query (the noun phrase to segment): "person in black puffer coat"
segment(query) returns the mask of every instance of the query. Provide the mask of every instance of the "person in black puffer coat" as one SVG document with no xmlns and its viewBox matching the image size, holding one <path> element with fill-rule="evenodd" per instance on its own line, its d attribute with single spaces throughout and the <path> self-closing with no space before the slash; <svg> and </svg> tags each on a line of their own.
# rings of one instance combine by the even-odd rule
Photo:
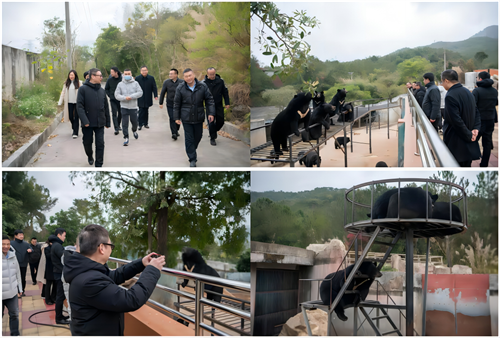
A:
<svg viewBox="0 0 500 338">
<path fill-rule="evenodd" d="M 490 78 L 490 74 L 487 72 L 479 72 L 477 79 L 477 88 L 474 89 L 472 93 L 474 97 L 478 109 L 481 116 L 481 128 L 478 135 L 478 141 L 482 138 L 483 153 L 480 165 L 482 167 L 488 167 L 489 160 L 493 146 L 493 135 L 497 114 L 496 106 L 498 105 L 498 91 L 493 86 L 494 81 Z"/>
<path fill-rule="evenodd" d="M 69 317 L 63 315 L 63 305 L 65 298 L 64 292 L 63 283 L 61 279 L 63 269 L 62 258 L 64 251 L 64 249 L 62 245 L 65 240 L 66 236 L 66 231 L 62 228 L 56 228 L 54 235 L 49 236 L 49 239 L 52 243 L 51 255 L 51 259 L 53 267 L 53 273 L 57 289 L 56 294 L 56 305 L 55 309 L 56 313 L 56 324 L 69 324 Z"/>
<path fill-rule="evenodd" d="M 65 281 L 70 284 L 69 291 L 69 299 L 71 307 L 71 332 L 73 336 L 124 336 L 124 313 L 138 310 L 146 303 L 152 294 L 161 275 L 161 269 L 165 262 L 165 257 L 152 258 L 153 253 L 113 270 L 109 269 L 106 263 L 110 256 L 114 246 L 110 241 L 108 231 L 100 225 L 92 224 L 85 227 L 78 236 L 79 252 L 75 252 L 66 259 L 63 272 Z M 118 286 L 139 273 L 141 274 L 135 285 L 128 290 Z"/>
<path fill-rule="evenodd" d="M 53 266 L 51 256 L 52 243 L 49 239 L 47 241 L 49 245 L 44 249 L 45 259 L 45 273 L 44 278 L 46 279 L 45 290 L 45 301 L 46 305 L 51 305 L 55 304 L 56 298 L 56 294 L 57 290 L 56 283 L 53 272 Z"/>
<path fill-rule="evenodd" d="M 175 93 L 178 86 L 184 82 L 178 78 L 178 70 L 174 68 L 169 71 L 169 79 L 165 80 L 163 84 L 161 92 L 159 101 L 159 105 L 160 109 L 163 108 L 163 102 L 166 94 L 166 99 L 167 111 L 169 118 L 170 124 L 170 128 L 172 135 L 172 139 L 177 140 L 177 137 L 180 136 L 179 131 L 180 125 L 177 124 L 173 118 L 173 110 Z"/>
<path fill-rule="evenodd" d="M 108 102 L 105 91 L 101 88 L 102 74 L 98 68 L 92 68 L 89 72 L 89 79 L 78 89 L 77 106 L 78 114 L 82 124 L 83 142 L 84 148 L 88 158 L 88 164 L 94 165 L 93 150 L 92 146 L 95 133 L 96 151 L 95 167 L 102 167 L 104 154 L 104 127 L 110 128 L 110 115 Z"/>
<path fill-rule="evenodd" d="M 434 73 L 425 73 L 423 76 L 426 90 L 424 96 L 422 104 L 422 109 L 425 114 L 437 132 L 439 127 L 439 123 L 441 120 L 441 113 L 440 109 L 441 99 L 441 95 L 439 89 L 434 82 Z"/>
<path fill-rule="evenodd" d="M 416 82 L 415 91 L 414 90 L 414 95 L 420 107 L 422 108 L 424 97 L 425 96 L 426 88 L 422 86 L 420 82 Z"/>
<path fill-rule="evenodd" d="M 209 123 L 209 129 L 210 139 L 211 145 L 216 146 L 217 132 L 221 129 L 224 124 L 224 115 L 223 98 L 224 100 L 226 109 L 229 109 L 230 105 L 228 90 L 225 85 L 224 81 L 216 72 L 215 68 L 211 67 L 207 69 L 207 74 L 202 82 L 204 82 L 208 87 L 213 97 L 215 106 L 215 120 L 211 123 Z M 207 112 L 207 120 L 208 118 L 208 110 Z"/>
<path fill-rule="evenodd" d="M 37 280 L 38 267 L 41 256 L 41 249 L 40 245 L 37 244 L 37 239 L 36 237 L 32 237 L 30 241 L 30 247 L 32 251 L 29 254 L 29 262 L 33 285 L 37 284 L 36 280 Z"/>
<path fill-rule="evenodd" d="M 122 80 L 122 75 L 117 67 L 111 67 L 110 74 L 105 86 L 105 91 L 110 101 L 111 106 L 113 123 L 115 131 L 114 135 L 118 135 L 121 128 L 120 126 L 122 118 L 121 113 L 120 101 L 116 100 L 115 96 L 115 92 L 118 85 Z"/>
<path fill-rule="evenodd" d="M 183 71 L 184 77 L 184 83 L 177 87 L 174 102 L 174 118 L 177 124 L 183 123 L 185 135 L 185 147 L 191 167 L 196 167 L 197 157 L 196 149 L 202 137 L 203 129 L 203 123 L 205 119 L 205 107 L 207 111 L 209 125 L 214 121 L 215 111 L 214 99 L 206 84 L 197 80 L 193 72 L 189 67 Z"/>
</svg>

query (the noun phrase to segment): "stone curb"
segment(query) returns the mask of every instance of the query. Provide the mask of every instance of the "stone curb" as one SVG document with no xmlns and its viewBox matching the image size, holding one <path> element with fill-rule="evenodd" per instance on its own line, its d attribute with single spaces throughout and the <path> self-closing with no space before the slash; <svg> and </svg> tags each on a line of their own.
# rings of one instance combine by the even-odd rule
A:
<svg viewBox="0 0 500 338">
<path fill-rule="evenodd" d="M 250 132 L 249 130 L 245 130 L 245 131 L 240 129 L 233 124 L 229 122 L 226 121 L 223 126 L 221 130 L 229 134 L 235 138 L 243 142 L 248 145 L 250 145 Z"/>
</svg>

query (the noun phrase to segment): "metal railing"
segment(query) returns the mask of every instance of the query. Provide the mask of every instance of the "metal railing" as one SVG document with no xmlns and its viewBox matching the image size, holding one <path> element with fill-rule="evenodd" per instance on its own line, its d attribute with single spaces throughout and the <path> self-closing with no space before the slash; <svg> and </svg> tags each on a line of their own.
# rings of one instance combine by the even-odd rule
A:
<svg viewBox="0 0 500 338">
<path fill-rule="evenodd" d="M 421 157 L 422 165 L 424 167 L 459 167 L 458 163 L 448 148 L 441 139 L 436 131 L 411 92 L 408 90 L 408 94 L 410 109 L 412 116 L 412 124 L 415 128 L 417 152 L 415 155 Z"/>
<path fill-rule="evenodd" d="M 190 323 L 194 324 L 194 331 L 196 336 L 202 336 L 204 329 L 214 335 L 223 336 L 229 336 L 228 333 L 209 325 L 205 324 L 202 320 L 206 318 L 214 322 L 213 318 L 204 315 L 203 308 L 205 306 L 222 311 L 241 320 L 242 327 L 245 321 L 250 322 L 251 318 L 250 309 L 246 310 L 245 304 L 251 304 L 248 301 L 229 296 L 204 289 L 205 284 L 236 290 L 242 292 L 246 292 L 250 293 L 250 283 L 229 280 L 221 278 L 178 270 L 164 267 L 161 271 L 162 274 L 195 281 L 195 294 L 171 288 L 167 286 L 157 284 L 155 288 L 167 292 L 176 296 L 185 298 L 194 302 L 194 319 L 190 316 L 150 299 L 148 301 L 149 304 L 173 316 L 177 317 Z M 241 309 L 210 300 L 203 296 L 204 292 L 219 295 L 223 298 L 241 303 Z M 132 262 L 127 260 L 110 257 L 108 261 L 116 263 L 117 267 Z M 218 324 L 242 335 L 251 335 L 228 325 L 215 321 Z M 138 276 L 133 278 L 137 280 Z"/>
</svg>

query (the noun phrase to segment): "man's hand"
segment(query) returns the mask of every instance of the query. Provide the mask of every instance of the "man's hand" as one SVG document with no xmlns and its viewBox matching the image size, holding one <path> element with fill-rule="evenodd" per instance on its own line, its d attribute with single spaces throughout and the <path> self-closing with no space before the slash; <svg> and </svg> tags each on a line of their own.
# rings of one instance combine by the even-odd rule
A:
<svg viewBox="0 0 500 338">
<path fill-rule="evenodd" d="M 156 100 L 158 100 L 158 97 L 153 98 Z"/>
<path fill-rule="evenodd" d="M 86 124 L 85 127 L 89 127 L 89 124 Z"/>
<path fill-rule="evenodd" d="M 430 119 L 430 122 L 434 123 L 436 120 L 434 120 Z"/>
<path fill-rule="evenodd" d="M 163 107 L 163 105 L 159 105 L 160 109 L 164 108 Z"/>
<path fill-rule="evenodd" d="M 478 133 L 479 131 L 477 129 L 473 129 L 475 130 L 472 130 L 472 136 L 471 141 L 473 142 L 477 139 Z"/>
<path fill-rule="evenodd" d="M 208 119 L 209 123 L 212 123 L 214 120 L 214 116 L 210 115 L 209 114 Z"/>
<path fill-rule="evenodd" d="M 149 265 L 151 265 L 155 267 L 159 270 L 161 271 L 163 266 L 165 265 L 165 256 L 160 256 L 160 257 L 152 259 Z"/>
<path fill-rule="evenodd" d="M 31 253 L 32 251 L 32 249 L 30 248 L 26 250 L 28 251 L 26 252 Z"/>
<path fill-rule="evenodd" d="M 225 108 L 228 109 L 230 108 L 230 105 L 226 105 Z"/>
<path fill-rule="evenodd" d="M 126 97 L 127 102 L 128 101 L 132 99 L 131 97 Z"/>
<path fill-rule="evenodd" d="M 111 127 L 106 126 L 106 129 L 109 129 Z"/>
<path fill-rule="evenodd" d="M 181 125 L 181 120 L 176 120 L 175 122 L 176 124 Z"/>
<path fill-rule="evenodd" d="M 19 296 L 17 297 L 21 297 L 22 294 L 20 293 L 16 294 Z"/>
</svg>

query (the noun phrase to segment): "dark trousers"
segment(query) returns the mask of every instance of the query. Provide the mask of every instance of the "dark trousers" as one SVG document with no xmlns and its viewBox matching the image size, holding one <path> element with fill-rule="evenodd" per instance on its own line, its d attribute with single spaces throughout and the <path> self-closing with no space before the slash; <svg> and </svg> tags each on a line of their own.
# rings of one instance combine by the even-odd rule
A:
<svg viewBox="0 0 500 338">
<path fill-rule="evenodd" d="M 189 161 L 197 161 L 197 156 L 196 152 L 198 145 L 201 140 L 203 131 L 203 123 L 199 123 L 193 124 L 183 123 L 185 139 L 185 147 L 186 151 Z"/>
<path fill-rule="evenodd" d="M 179 128 L 180 130 L 180 125 L 178 125 L 175 121 L 173 117 L 173 102 L 171 105 L 167 103 L 167 111 L 169 116 L 170 128 L 172 135 L 178 134 Z"/>
<path fill-rule="evenodd" d="M 121 108 L 122 123 L 122 127 L 124 138 L 128 138 L 129 136 L 128 129 L 129 121 L 129 119 L 132 125 L 132 132 L 136 132 L 137 130 L 138 124 L 137 109 L 133 109 Z"/>
<path fill-rule="evenodd" d="M 32 280 L 32 282 L 36 283 L 36 279 L 37 275 L 39 262 L 35 262 L 37 263 L 29 263 L 30 267 L 31 274 Z"/>
<path fill-rule="evenodd" d="M 13 298 L 7 299 L 2 300 L 2 317 L 3 319 L 5 308 L 7 306 L 9 317 L 10 336 L 18 336 L 20 335 L 19 330 L 19 314 L 18 301 L 18 297 L 16 294 Z"/>
<path fill-rule="evenodd" d="M 441 117 L 438 119 L 439 123 L 438 126 L 439 124 L 439 129 L 442 129 L 443 127 L 443 122 L 444 112 L 444 108 L 440 108 Z"/>
<path fill-rule="evenodd" d="M 73 135 L 79 136 L 78 135 L 79 125 L 79 121 L 80 121 L 78 116 L 76 107 L 76 103 L 68 103 L 68 107 L 69 119 L 72 125 Z"/>
<path fill-rule="evenodd" d="M 461 168 L 462 167 L 471 167 L 472 161 L 465 161 L 461 162 L 458 162 Z"/>
<path fill-rule="evenodd" d="M 480 167 L 488 167 L 492 146 L 493 148 L 493 140 L 492 140 L 495 124 L 494 120 L 481 120 L 481 127 L 477 137 L 478 143 L 482 137 L 482 141 L 483 151 L 482 158 L 480 163 Z"/>
<path fill-rule="evenodd" d="M 119 131 L 121 120 L 122 122 L 122 116 L 121 112 L 120 101 L 114 100 L 115 99 L 110 99 L 112 114 L 113 124 L 115 131 Z"/>
<path fill-rule="evenodd" d="M 215 104 L 215 108 L 216 114 L 214 119 L 212 123 L 208 123 L 208 127 L 211 140 L 212 139 L 216 139 L 217 137 L 217 132 L 221 129 L 224 124 L 224 107 L 222 106 L 222 102 Z M 206 112 L 207 118 L 207 123 L 208 121 L 208 111 Z"/>
<path fill-rule="evenodd" d="M 93 147 L 94 135 L 95 133 L 96 152 L 95 167 L 102 167 L 103 163 L 104 149 L 104 127 L 82 127 L 83 139 L 83 143 L 85 151 L 89 160 L 93 159 Z"/>
<path fill-rule="evenodd" d="M 21 280 L 22 284 L 22 288 L 23 292 L 25 292 L 26 282 L 26 278 L 27 266 L 23 267 L 20 267 Z"/>
<path fill-rule="evenodd" d="M 149 115 L 149 107 L 140 107 L 139 110 L 139 126 L 143 126 L 148 125 Z"/>
<path fill-rule="evenodd" d="M 56 282 L 55 280 L 51 280 L 47 279 L 46 281 L 45 288 L 45 301 L 48 302 L 55 303 L 56 301 L 56 292 L 57 294 Z"/>
<path fill-rule="evenodd" d="M 439 123 L 441 118 L 439 118 L 437 119 L 433 122 L 432 122 L 429 120 L 431 124 L 434 128 L 436 131 L 437 133 L 439 128 Z"/>
<path fill-rule="evenodd" d="M 56 313 L 56 321 L 59 321 L 64 319 L 63 314 L 63 305 L 65 298 L 63 283 L 61 279 L 61 274 L 58 274 L 54 273 L 55 281 L 57 290 L 56 293 L 55 311 Z"/>
</svg>

